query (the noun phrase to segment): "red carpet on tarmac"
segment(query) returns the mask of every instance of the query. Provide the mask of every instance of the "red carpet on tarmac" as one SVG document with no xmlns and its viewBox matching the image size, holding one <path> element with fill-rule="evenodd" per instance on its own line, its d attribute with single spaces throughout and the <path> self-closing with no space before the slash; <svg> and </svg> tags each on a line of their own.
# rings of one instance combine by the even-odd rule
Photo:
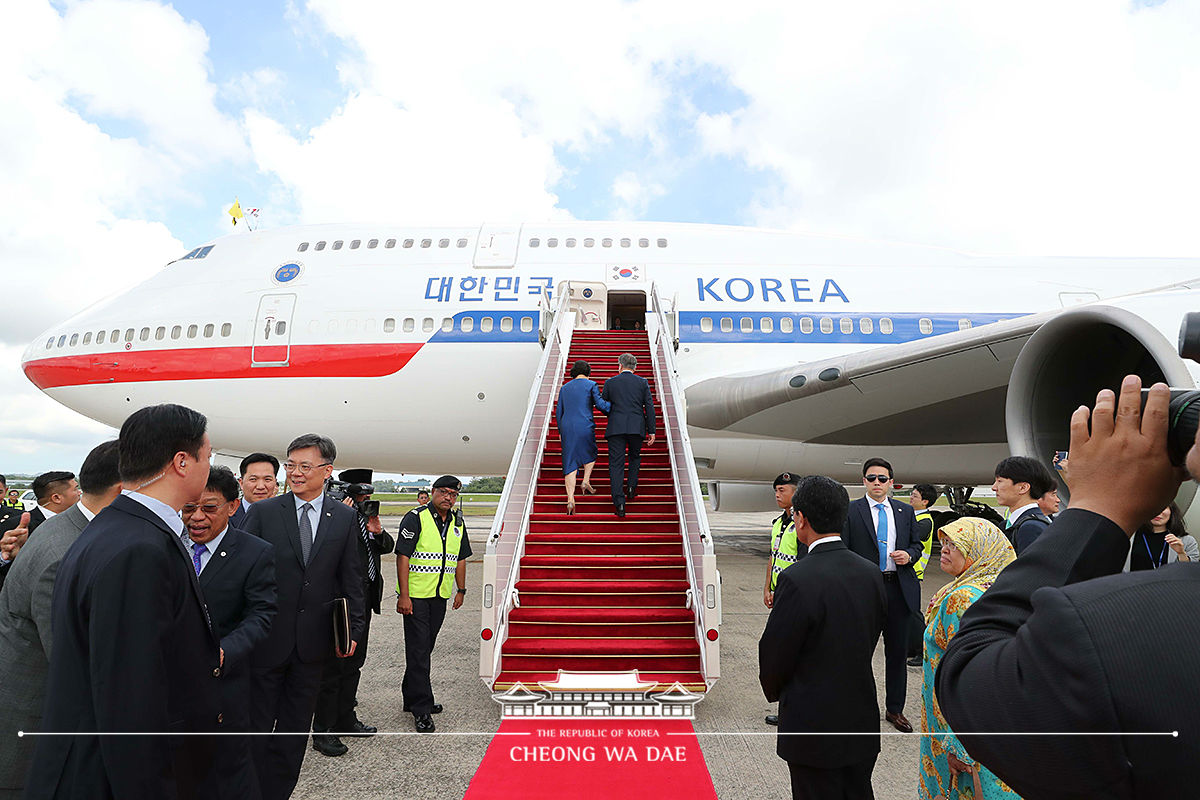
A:
<svg viewBox="0 0 1200 800">
<path fill-rule="evenodd" d="M 570 798 L 629 800 L 660 800 L 672 797 L 686 797 L 690 800 L 715 800 L 716 793 L 690 720 L 645 718 L 620 720 L 558 719 L 505 719 L 470 784 L 464 800 L 560 800 Z"/>
</svg>

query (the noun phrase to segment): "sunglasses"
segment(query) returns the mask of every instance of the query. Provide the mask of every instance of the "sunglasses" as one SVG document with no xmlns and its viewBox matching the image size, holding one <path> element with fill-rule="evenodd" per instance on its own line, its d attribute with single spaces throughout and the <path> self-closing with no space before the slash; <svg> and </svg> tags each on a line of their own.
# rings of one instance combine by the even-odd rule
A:
<svg viewBox="0 0 1200 800">
<path fill-rule="evenodd" d="M 891 480 L 890 476 L 879 474 L 869 474 L 864 476 L 864 479 L 869 482 L 885 483 Z"/>
</svg>

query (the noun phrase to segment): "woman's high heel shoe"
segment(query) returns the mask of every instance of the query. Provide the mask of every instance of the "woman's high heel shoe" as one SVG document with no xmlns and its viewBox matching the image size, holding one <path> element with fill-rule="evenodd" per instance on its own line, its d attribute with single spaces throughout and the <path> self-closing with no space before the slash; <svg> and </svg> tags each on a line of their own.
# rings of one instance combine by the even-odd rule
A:
<svg viewBox="0 0 1200 800">
<path fill-rule="evenodd" d="M 567 499 L 567 515 L 574 515 L 576 506 L 574 497 L 573 496 Z"/>
<path fill-rule="evenodd" d="M 582 489 L 585 494 L 595 495 L 596 491 L 590 483 L 584 482 L 582 485 Z"/>
</svg>

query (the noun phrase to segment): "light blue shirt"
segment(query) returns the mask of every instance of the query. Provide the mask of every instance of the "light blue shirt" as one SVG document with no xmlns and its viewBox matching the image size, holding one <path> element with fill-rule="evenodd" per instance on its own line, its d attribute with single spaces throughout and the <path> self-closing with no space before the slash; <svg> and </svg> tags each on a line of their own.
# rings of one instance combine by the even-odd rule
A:
<svg viewBox="0 0 1200 800">
<path fill-rule="evenodd" d="M 870 508 L 870 515 L 875 528 L 876 538 L 878 542 L 878 508 L 883 507 L 888 522 L 887 539 L 886 546 L 888 554 L 886 572 L 894 572 L 898 568 L 889 553 L 896 551 L 896 526 L 895 515 L 890 503 L 886 497 L 883 501 L 878 502 L 871 498 L 867 497 Z"/>
<path fill-rule="evenodd" d="M 133 491 L 124 490 L 122 493 L 142 505 L 164 521 L 177 537 L 184 535 L 185 526 L 180 515 L 180 511 L 155 498 Z"/>
<path fill-rule="evenodd" d="M 200 552 L 201 573 L 214 553 L 218 552 L 219 546 L 224 536 L 229 530 L 228 525 L 215 538 L 205 544 L 204 548 Z M 189 535 L 186 533 L 180 538 L 190 554 L 195 552 L 194 548 L 195 542 L 193 542 Z"/>
<path fill-rule="evenodd" d="M 314 542 L 319 524 L 325 494 L 323 492 L 314 499 L 310 501 L 303 500 L 296 495 L 293 496 L 296 504 L 297 520 L 299 526 L 300 515 L 302 507 L 306 502 L 311 504 L 312 510 L 308 512 Z"/>
</svg>

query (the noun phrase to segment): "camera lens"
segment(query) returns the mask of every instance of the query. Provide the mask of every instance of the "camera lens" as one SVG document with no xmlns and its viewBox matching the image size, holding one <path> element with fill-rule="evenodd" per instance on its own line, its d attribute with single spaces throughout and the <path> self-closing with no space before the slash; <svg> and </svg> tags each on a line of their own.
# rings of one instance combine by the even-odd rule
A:
<svg viewBox="0 0 1200 800">
<path fill-rule="evenodd" d="M 1176 466 L 1184 466 L 1188 452 L 1194 444 L 1198 427 L 1200 427 L 1200 391 L 1194 390 L 1172 389 L 1168 412 L 1168 424 L 1167 445 L 1169 460 Z M 1149 390 L 1145 388 L 1142 392 L 1142 405 L 1144 409 Z"/>
</svg>

